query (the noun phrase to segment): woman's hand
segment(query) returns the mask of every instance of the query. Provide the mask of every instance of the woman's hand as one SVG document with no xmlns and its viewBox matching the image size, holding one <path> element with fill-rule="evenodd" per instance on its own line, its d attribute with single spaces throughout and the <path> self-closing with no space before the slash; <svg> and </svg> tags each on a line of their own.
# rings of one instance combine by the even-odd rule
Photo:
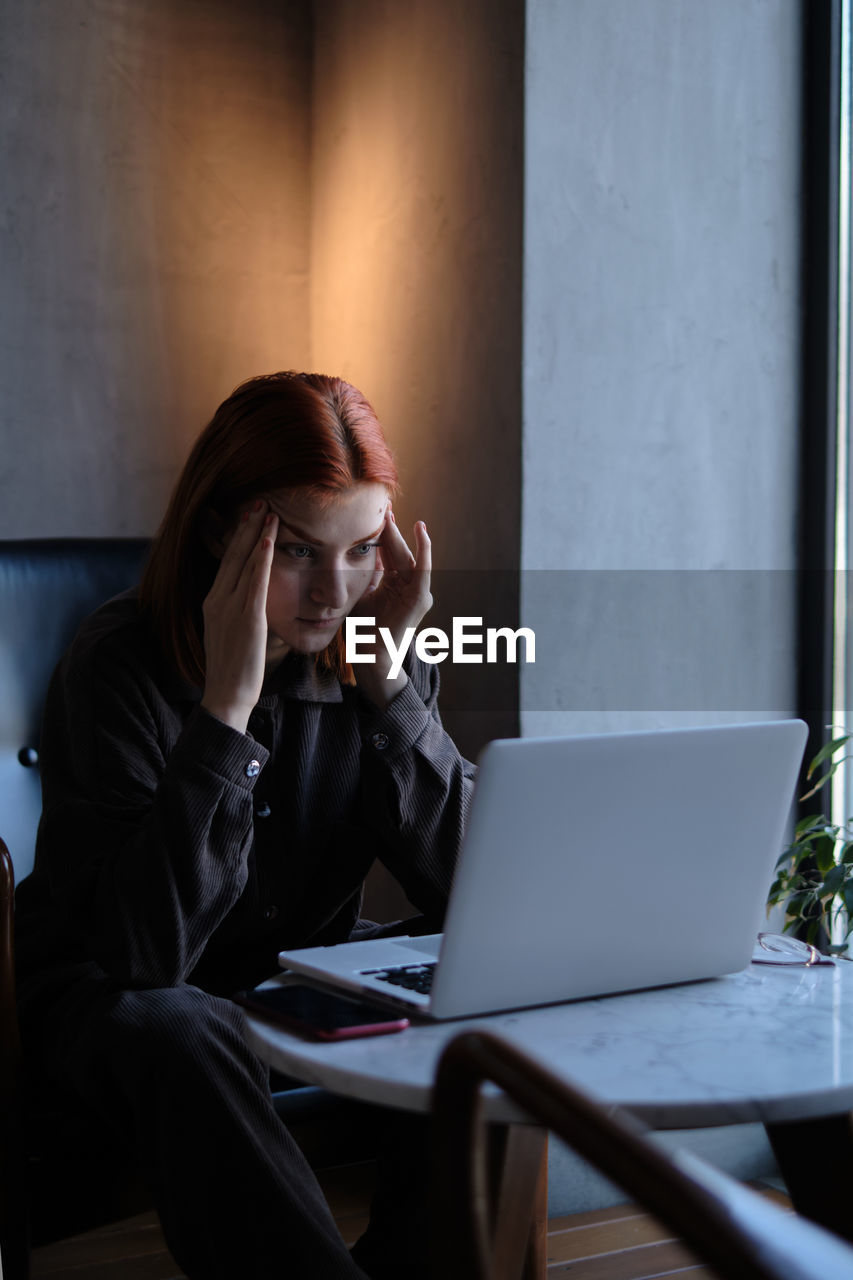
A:
<svg viewBox="0 0 853 1280">
<path fill-rule="evenodd" d="M 431 543 L 424 523 L 420 520 L 414 527 L 415 550 L 413 554 L 399 531 L 389 505 L 377 555 L 377 569 L 382 571 L 381 581 L 362 599 L 360 608 L 375 618 L 377 641 L 375 648 L 375 664 L 361 663 L 354 667 L 359 688 L 378 706 L 384 708 L 409 680 L 404 670 L 392 679 L 388 677 L 392 661 L 387 647 L 379 637 L 379 627 L 387 627 L 398 650 L 403 641 L 407 628 L 417 628 L 434 601 L 430 592 L 431 562 Z"/>
<path fill-rule="evenodd" d="M 242 517 L 226 545 L 214 583 L 203 604 L 206 676 L 201 706 L 239 731 L 245 733 L 250 715 L 260 696 L 265 672 L 267 637 L 266 604 L 278 518 L 268 511 L 267 504 L 259 500 Z"/>
</svg>

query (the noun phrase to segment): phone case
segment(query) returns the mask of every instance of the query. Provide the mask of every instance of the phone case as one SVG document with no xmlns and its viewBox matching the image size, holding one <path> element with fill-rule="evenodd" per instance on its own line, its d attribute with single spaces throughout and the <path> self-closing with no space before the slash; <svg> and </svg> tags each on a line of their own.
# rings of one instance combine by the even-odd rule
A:
<svg viewBox="0 0 853 1280">
<path fill-rule="evenodd" d="M 375 1008 L 365 1008 L 365 1022 L 343 1022 L 336 1026 L 332 1019 L 325 1018 L 316 1020 L 281 1007 L 274 1002 L 279 993 L 293 988 L 279 987 L 262 991 L 255 990 L 235 995 L 235 1000 L 249 1010 L 286 1029 L 300 1032 L 318 1040 L 332 1041 L 388 1034 L 404 1030 L 410 1025 L 409 1018 L 390 1012 L 381 1011 L 381 1017 L 377 1018 Z M 348 1019 L 358 1007 L 358 1001 L 348 1001 L 341 997 L 339 1001 L 341 1009 Z"/>
</svg>

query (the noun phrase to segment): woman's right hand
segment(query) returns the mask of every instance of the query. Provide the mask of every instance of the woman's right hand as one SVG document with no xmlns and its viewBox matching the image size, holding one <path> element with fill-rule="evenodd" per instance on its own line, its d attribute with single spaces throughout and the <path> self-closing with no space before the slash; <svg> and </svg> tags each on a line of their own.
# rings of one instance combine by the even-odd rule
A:
<svg viewBox="0 0 853 1280">
<path fill-rule="evenodd" d="M 203 604 L 206 677 L 201 706 L 238 731 L 245 733 L 250 715 L 260 696 L 265 672 L 267 637 L 266 603 L 278 520 L 259 499 L 242 517 L 228 540 L 212 587 Z"/>
</svg>

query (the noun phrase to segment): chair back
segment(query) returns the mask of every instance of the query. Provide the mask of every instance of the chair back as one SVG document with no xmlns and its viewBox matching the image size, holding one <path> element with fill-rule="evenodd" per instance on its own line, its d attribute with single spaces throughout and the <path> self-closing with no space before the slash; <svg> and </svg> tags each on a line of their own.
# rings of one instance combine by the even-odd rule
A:
<svg viewBox="0 0 853 1280">
<path fill-rule="evenodd" d="M 4 843 L 0 838 L 0 1044 L 2 1048 L 0 1055 L 0 1278 L 5 1274 L 11 1279 L 28 1275 L 27 1257 L 26 1206 L 20 1089 L 21 1079 L 21 1053 L 15 1002 L 13 950 L 13 920 L 14 874 L 11 857 Z"/>
<path fill-rule="evenodd" d="M 0 1025 L 3 1031 L 3 1050 L 0 1054 L 0 1114 L 3 1118 L 2 1125 L 5 1132 L 4 1102 L 18 1087 L 20 1064 L 20 1042 L 15 1009 L 16 1003 L 14 984 L 14 941 L 13 922 L 15 878 L 11 857 L 5 843 L 0 838 Z"/>
<path fill-rule="evenodd" d="M 25 1178 L 25 1139 L 22 1133 L 21 1076 L 13 958 L 13 887 L 31 870 L 41 805 L 38 758 L 43 707 L 51 674 L 84 618 L 107 599 L 137 584 L 150 543 L 142 539 L 52 539 L 0 542 L 0 1279 L 19 1280 L 28 1274 L 30 1224 L 37 1244 L 148 1208 L 150 1193 L 128 1177 L 128 1171 L 102 1159 L 87 1132 L 85 1147 L 78 1138 L 70 1151 L 39 1153 L 37 1161 L 27 1144 L 29 1184 Z M 309 1157 L 320 1166 L 372 1158 L 373 1125 L 368 1113 L 348 1115 L 339 1100 L 311 1087 L 283 1089 L 273 1096 L 277 1111 L 298 1132 Z"/>
<path fill-rule="evenodd" d="M 849 1280 L 853 1273 L 853 1246 L 802 1217 L 790 1213 L 688 1152 L 666 1153 L 631 1114 L 603 1105 L 506 1040 L 489 1032 L 469 1031 L 456 1036 L 442 1052 L 433 1093 L 433 1128 L 435 1155 L 432 1205 L 440 1231 L 435 1232 L 435 1275 L 443 1280 L 518 1280 L 524 1258 L 516 1237 L 508 1238 L 503 1228 L 514 1207 L 497 1204 L 487 1176 L 488 1127 L 482 1121 L 481 1086 L 492 1081 L 521 1108 L 530 1121 L 558 1135 L 581 1156 L 677 1234 L 723 1280 Z"/>
<path fill-rule="evenodd" d="M 47 687 L 53 670 L 83 618 L 105 600 L 137 583 L 149 544 L 145 539 L 50 539 L 38 540 L 0 541 L 0 832 L 11 854 L 18 883 L 32 867 L 41 803 L 38 758 L 41 719 Z"/>
</svg>

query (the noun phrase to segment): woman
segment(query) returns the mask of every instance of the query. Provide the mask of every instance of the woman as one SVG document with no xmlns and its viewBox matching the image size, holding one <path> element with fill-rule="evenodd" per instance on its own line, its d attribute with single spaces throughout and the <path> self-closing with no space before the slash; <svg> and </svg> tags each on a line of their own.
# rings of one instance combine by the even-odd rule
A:
<svg viewBox="0 0 853 1280">
<path fill-rule="evenodd" d="M 475 772 L 443 731 L 436 706 L 437 670 L 411 657 L 393 680 L 386 646 L 377 647 L 375 663 L 348 667 L 340 631 L 346 614 L 362 608 L 400 639 L 429 609 L 430 541 L 421 522 L 410 553 L 390 509 L 398 477 L 376 416 L 362 395 L 340 379 L 286 372 L 244 382 L 220 407 L 186 461 L 138 591 L 115 598 L 85 622 L 53 679 L 46 708 L 42 747 L 43 812 L 33 873 L 19 888 L 16 917 L 22 1026 L 31 1061 L 100 1113 L 136 1153 L 151 1180 L 167 1241 L 189 1277 L 350 1277 L 387 1275 L 373 1241 L 360 1249 L 361 1271 L 344 1247 L 313 1176 L 271 1106 L 265 1070 L 245 1044 L 243 1014 L 226 996 L 274 973 L 280 948 L 342 941 L 367 930 L 358 919 L 364 876 L 378 857 L 395 876 L 431 931 L 440 926 Z"/>
</svg>

